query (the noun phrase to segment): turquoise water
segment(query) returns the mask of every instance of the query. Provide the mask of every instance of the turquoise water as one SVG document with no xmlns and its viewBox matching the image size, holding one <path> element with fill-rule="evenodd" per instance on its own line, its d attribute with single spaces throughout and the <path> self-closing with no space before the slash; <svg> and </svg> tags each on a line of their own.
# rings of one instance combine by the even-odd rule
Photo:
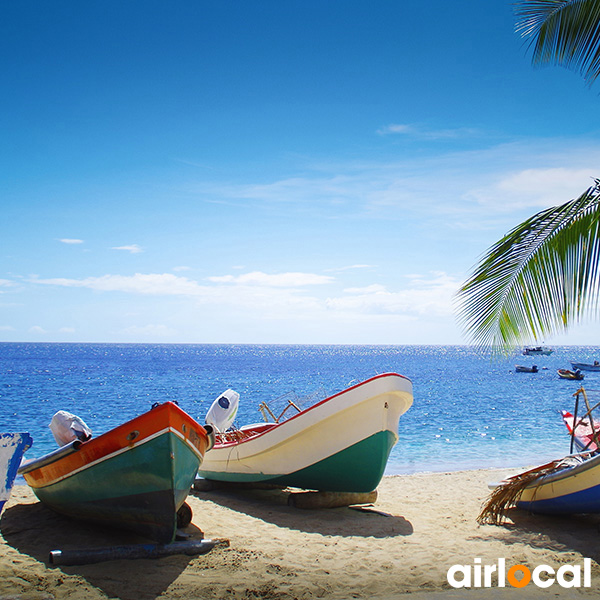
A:
<svg viewBox="0 0 600 600">
<path fill-rule="evenodd" d="M 317 391 L 328 396 L 369 377 L 389 371 L 403 374 L 413 381 L 414 405 L 400 420 L 399 440 L 390 457 L 387 474 L 497 467 L 520 467 L 564 456 L 569 452 L 569 437 L 557 411 L 572 408 L 578 383 L 558 379 L 557 368 L 570 368 L 569 360 L 589 362 L 600 358 L 600 347 L 558 347 L 550 357 L 526 357 L 519 354 L 503 360 L 493 359 L 464 346 L 340 346 L 93 344 L 28 344 L 0 343 L 0 417 L 3 431 L 29 431 L 35 442 L 26 457 L 35 458 L 57 448 L 47 424 L 58 409 L 66 410 L 81 416 L 97 435 L 149 409 L 154 402 L 176 400 L 183 409 L 201 422 L 216 396 L 229 387 L 241 393 L 237 425 L 261 420 L 257 407 L 260 402 L 272 400 L 292 390 L 302 397 Z M 515 364 L 538 364 L 539 374 L 515 373 Z M 585 388 L 600 388 L 600 373 L 586 373 Z"/>
</svg>

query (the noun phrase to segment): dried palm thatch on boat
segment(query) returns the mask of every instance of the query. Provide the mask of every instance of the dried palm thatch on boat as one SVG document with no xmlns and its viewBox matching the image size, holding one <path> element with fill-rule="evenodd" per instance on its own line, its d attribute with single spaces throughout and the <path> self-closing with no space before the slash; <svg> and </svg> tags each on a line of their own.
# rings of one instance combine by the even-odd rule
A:
<svg viewBox="0 0 600 600">
<path fill-rule="evenodd" d="M 485 502 L 477 519 L 478 524 L 485 524 L 502 525 L 508 509 L 516 505 L 525 489 L 542 477 L 563 469 L 567 464 L 563 458 L 534 468 L 509 478 L 497 485 Z"/>
</svg>

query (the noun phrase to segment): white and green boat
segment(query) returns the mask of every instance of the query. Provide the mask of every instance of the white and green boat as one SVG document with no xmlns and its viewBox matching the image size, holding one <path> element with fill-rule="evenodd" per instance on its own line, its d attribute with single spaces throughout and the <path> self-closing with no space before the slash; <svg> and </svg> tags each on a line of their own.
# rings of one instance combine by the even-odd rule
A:
<svg viewBox="0 0 600 600">
<path fill-rule="evenodd" d="M 199 472 L 200 476 L 210 480 L 233 482 L 262 482 L 322 491 L 355 492 L 368 492 L 375 489 L 383 476 L 391 449 L 398 440 L 398 426 L 400 417 L 409 409 L 413 401 L 411 380 L 394 373 L 385 373 L 358 384 L 302 410 L 293 403 L 278 416 L 269 410 L 270 422 L 251 425 L 217 434 L 214 447 L 205 456 Z M 263 416 L 267 414 L 268 407 L 262 405 Z"/>
</svg>

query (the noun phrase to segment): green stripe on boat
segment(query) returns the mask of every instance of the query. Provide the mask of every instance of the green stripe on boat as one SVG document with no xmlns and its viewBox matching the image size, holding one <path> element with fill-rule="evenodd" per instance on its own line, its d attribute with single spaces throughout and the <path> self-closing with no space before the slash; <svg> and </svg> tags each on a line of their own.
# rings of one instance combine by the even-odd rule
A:
<svg viewBox="0 0 600 600">
<path fill-rule="evenodd" d="M 311 465 L 286 475 L 273 475 L 261 473 L 246 474 L 242 473 L 205 473 L 200 469 L 200 476 L 222 481 L 266 482 L 295 487 L 325 491 L 352 492 L 368 492 L 374 490 L 379 483 L 384 472 L 390 452 L 397 439 L 391 431 L 381 431 L 349 447 Z"/>
</svg>

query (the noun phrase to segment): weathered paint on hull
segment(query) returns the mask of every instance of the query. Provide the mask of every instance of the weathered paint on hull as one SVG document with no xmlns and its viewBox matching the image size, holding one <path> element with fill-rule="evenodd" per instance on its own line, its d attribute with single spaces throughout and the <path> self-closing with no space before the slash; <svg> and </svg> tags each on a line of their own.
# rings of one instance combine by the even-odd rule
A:
<svg viewBox="0 0 600 600">
<path fill-rule="evenodd" d="M 0 433 L 0 513 L 10 497 L 13 484 L 17 474 L 17 470 L 21 462 L 24 453 L 32 444 L 32 439 L 29 433 Z"/>
<path fill-rule="evenodd" d="M 176 512 L 185 500 L 193 483 L 200 461 L 180 439 L 169 431 L 160 436 L 92 467 L 79 472 L 54 484 L 34 490 L 38 498 L 52 509 L 72 517 L 123 526 L 162 543 L 167 543 L 173 540 L 176 527 Z"/>
<path fill-rule="evenodd" d="M 169 543 L 174 539 L 178 510 L 188 495 L 209 442 L 207 431 L 172 403 L 165 403 L 135 419 L 81 445 L 79 449 L 46 464 L 44 457 L 22 467 L 24 477 L 39 499 L 51 508 L 68 516 L 127 528 L 161 543 Z"/>
</svg>

